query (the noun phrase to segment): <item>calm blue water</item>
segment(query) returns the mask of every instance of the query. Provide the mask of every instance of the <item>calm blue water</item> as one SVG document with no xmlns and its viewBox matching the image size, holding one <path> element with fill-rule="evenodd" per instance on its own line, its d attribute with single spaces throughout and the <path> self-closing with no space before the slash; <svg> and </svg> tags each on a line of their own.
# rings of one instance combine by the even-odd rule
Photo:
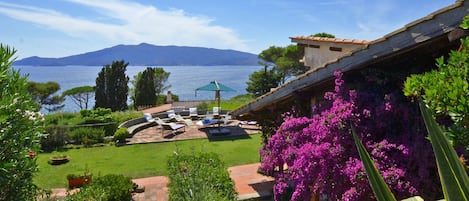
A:
<svg viewBox="0 0 469 201">
<path fill-rule="evenodd" d="M 171 85 L 169 90 L 174 94 L 178 95 L 181 100 L 205 100 L 214 99 L 214 92 L 204 91 L 198 91 L 195 97 L 195 89 L 199 87 L 210 83 L 210 81 L 216 80 L 236 90 L 236 92 L 221 92 L 222 99 L 228 99 L 234 96 L 247 93 L 245 89 L 250 74 L 261 69 L 261 66 L 163 66 L 164 70 L 171 73 L 166 84 Z M 94 86 L 96 77 L 103 66 L 15 66 L 14 69 L 18 69 L 24 74 L 29 74 L 29 81 L 41 82 L 54 81 L 59 83 L 61 87 L 60 93 L 65 90 L 84 85 Z M 132 81 L 134 75 L 146 69 L 146 66 L 128 66 L 126 73 Z M 78 111 L 79 107 L 74 104 L 71 100 L 67 99 L 65 102 L 66 105 L 63 111 Z M 94 98 L 91 105 L 94 106 Z"/>
</svg>

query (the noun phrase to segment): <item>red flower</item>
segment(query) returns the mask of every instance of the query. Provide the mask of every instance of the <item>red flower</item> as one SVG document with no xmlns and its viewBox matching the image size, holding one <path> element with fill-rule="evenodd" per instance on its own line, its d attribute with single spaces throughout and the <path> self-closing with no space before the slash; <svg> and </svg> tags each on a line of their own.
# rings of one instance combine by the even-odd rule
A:
<svg viewBox="0 0 469 201">
<path fill-rule="evenodd" d="M 29 152 L 29 158 L 33 159 L 35 156 L 35 152 L 31 150 Z"/>
</svg>

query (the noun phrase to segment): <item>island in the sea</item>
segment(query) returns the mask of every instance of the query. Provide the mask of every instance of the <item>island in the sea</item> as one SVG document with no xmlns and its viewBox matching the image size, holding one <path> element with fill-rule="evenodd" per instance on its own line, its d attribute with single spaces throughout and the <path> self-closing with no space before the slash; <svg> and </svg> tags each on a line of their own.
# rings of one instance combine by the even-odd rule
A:
<svg viewBox="0 0 469 201">
<path fill-rule="evenodd" d="M 123 60 L 134 66 L 180 66 L 184 65 L 191 66 L 233 65 L 258 65 L 258 59 L 257 55 L 250 53 L 233 50 L 225 50 L 201 47 L 173 46 L 158 46 L 146 43 L 142 43 L 137 45 L 119 45 L 96 51 L 75 55 L 59 58 L 52 58 L 30 57 L 15 61 L 14 65 L 45 66 L 65 66 L 70 65 L 99 66 L 109 64 L 117 60 Z"/>
</svg>

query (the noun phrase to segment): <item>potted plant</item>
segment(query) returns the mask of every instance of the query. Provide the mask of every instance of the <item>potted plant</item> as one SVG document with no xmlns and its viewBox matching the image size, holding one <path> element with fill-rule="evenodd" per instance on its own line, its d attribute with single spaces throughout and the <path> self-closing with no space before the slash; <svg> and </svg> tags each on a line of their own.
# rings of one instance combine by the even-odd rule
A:
<svg viewBox="0 0 469 201">
<path fill-rule="evenodd" d="M 76 188 L 80 188 L 81 187 L 85 184 L 90 184 L 92 179 L 92 174 L 87 171 L 85 171 L 84 174 L 79 175 L 73 174 L 68 174 L 67 176 L 68 184 L 70 189 Z"/>
</svg>

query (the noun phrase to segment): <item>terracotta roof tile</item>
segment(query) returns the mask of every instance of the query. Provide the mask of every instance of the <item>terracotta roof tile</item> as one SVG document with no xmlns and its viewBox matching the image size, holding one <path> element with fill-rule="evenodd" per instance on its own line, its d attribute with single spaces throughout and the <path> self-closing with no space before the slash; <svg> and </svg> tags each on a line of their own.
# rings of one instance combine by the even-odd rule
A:
<svg viewBox="0 0 469 201">
<path fill-rule="evenodd" d="M 295 37 L 290 37 L 291 40 L 295 42 L 299 42 L 300 40 L 307 41 L 329 42 L 336 43 L 350 44 L 354 44 L 361 45 L 368 44 L 368 41 L 364 40 L 352 39 L 331 38 L 323 37 L 305 36 L 297 36 Z"/>
</svg>

